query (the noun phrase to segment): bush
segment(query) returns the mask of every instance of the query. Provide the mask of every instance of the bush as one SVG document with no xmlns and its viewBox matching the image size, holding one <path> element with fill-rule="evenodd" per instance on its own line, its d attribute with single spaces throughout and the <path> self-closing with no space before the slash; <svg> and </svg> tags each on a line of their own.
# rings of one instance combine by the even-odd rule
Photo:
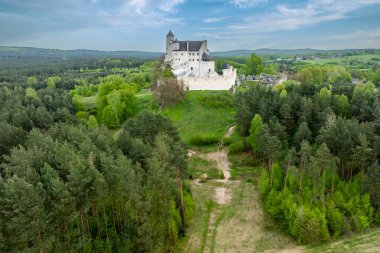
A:
<svg viewBox="0 0 380 253">
<path fill-rule="evenodd" d="M 270 190 L 270 180 L 269 175 L 266 169 L 262 168 L 261 170 L 260 181 L 259 187 L 260 197 L 265 200 Z"/>
<path fill-rule="evenodd" d="M 166 78 L 159 81 L 159 85 L 154 89 L 154 94 L 156 102 L 161 106 L 173 106 L 184 99 L 185 97 L 184 85 L 182 81 L 180 81 L 175 78 Z"/>
<path fill-rule="evenodd" d="M 356 232 L 362 232 L 367 228 L 369 227 L 370 223 L 370 222 L 366 216 L 361 212 L 359 210 L 359 212 L 355 214 L 350 218 L 352 218 L 353 228 Z"/>
<path fill-rule="evenodd" d="M 219 138 L 217 136 L 213 135 L 195 135 L 190 138 L 190 143 L 191 145 L 200 146 L 208 146 L 213 144 L 217 144 L 219 142 Z"/>
<path fill-rule="evenodd" d="M 296 237 L 299 242 L 311 244 L 317 244 L 323 242 L 328 241 L 330 238 L 326 220 L 324 214 L 321 210 L 317 208 L 312 208 L 304 205 L 300 205 L 297 211 L 296 219 L 294 221 L 298 233 L 297 233 Z"/>
<path fill-rule="evenodd" d="M 225 137 L 227 138 L 223 138 L 223 145 L 228 146 L 230 146 L 233 142 L 233 141 L 232 137 Z"/>
<path fill-rule="evenodd" d="M 282 171 L 280 167 L 278 162 L 275 162 L 272 167 L 273 186 L 273 189 L 277 190 L 281 190 L 282 186 L 283 188 L 282 177 Z"/>
<path fill-rule="evenodd" d="M 374 222 L 376 225 L 380 225 L 380 208 L 378 208 L 375 213 Z"/>
<path fill-rule="evenodd" d="M 90 116 L 88 112 L 84 111 L 79 111 L 74 115 L 79 119 L 84 121 L 84 122 L 88 120 L 89 116 Z"/>
<path fill-rule="evenodd" d="M 277 220 L 279 221 L 283 221 L 284 216 L 283 213 L 282 203 L 283 199 L 283 192 L 278 193 L 273 189 L 272 189 L 266 199 L 265 204 L 265 208 L 268 213 Z"/>
<path fill-rule="evenodd" d="M 343 232 L 344 221 L 344 217 L 342 213 L 332 205 L 329 205 L 327 211 L 327 222 L 329 229 L 331 232 L 332 236 L 336 238 L 342 234 Z"/>
<path fill-rule="evenodd" d="M 245 147 L 247 146 L 245 146 L 243 141 L 237 141 L 239 142 L 232 143 L 229 147 L 229 153 L 232 154 L 236 154 L 244 152 L 247 148 Z"/>
</svg>

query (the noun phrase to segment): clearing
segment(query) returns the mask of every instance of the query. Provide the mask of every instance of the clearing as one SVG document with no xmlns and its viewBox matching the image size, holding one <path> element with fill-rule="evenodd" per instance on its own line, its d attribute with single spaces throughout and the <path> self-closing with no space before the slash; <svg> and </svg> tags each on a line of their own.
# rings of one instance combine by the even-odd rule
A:
<svg viewBox="0 0 380 253">
<path fill-rule="evenodd" d="M 186 143 L 189 143 L 190 138 L 196 135 L 210 135 L 215 136 L 220 140 L 223 136 L 227 126 L 235 122 L 235 110 L 233 106 L 207 107 L 201 105 L 200 100 L 205 97 L 227 94 L 227 91 L 191 91 L 186 93 L 186 98 L 176 106 L 167 108 L 162 111 L 162 115 L 170 118 L 178 129 L 181 137 Z"/>
<path fill-rule="evenodd" d="M 286 236 L 282 234 L 272 221 L 264 214 L 260 204 L 258 192 L 256 188 L 256 184 L 248 180 L 231 180 L 231 165 L 228 159 L 228 155 L 227 150 L 223 149 L 222 150 L 208 153 L 190 152 L 192 156 L 191 159 L 200 159 L 203 161 L 207 161 L 222 172 L 222 179 L 217 179 L 210 177 L 206 180 L 195 179 L 191 183 L 193 195 L 198 206 L 193 222 L 188 231 L 188 235 L 185 239 L 179 250 L 181 252 L 288 252 L 300 252 L 303 248 L 296 246 L 294 242 Z M 233 133 L 235 126 L 231 126 L 224 137 L 228 137 Z M 204 174 L 210 173 L 209 169 L 203 166 Z M 250 173 L 258 175 L 258 167 Z"/>
</svg>

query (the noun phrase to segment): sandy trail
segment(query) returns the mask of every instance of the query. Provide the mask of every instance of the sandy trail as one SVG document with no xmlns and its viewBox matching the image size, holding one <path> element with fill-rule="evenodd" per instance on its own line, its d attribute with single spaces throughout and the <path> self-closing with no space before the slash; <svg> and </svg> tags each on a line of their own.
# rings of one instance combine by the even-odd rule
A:
<svg viewBox="0 0 380 253">
<path fill-rule="evenodd" d="M 216 180 L 218 181 L 226 183 L 229 181 L 231 176 L 230 171 L 230 164 L 228 160 L 228 155 L 226 150 L 222 150 L 220 151 L 214 152 L 201 155 L 201 157 L 207 160 L 216 162 L 218 168 L 223 171 L 224 179 L 220 180 Z"/>
<path fill-rule="evenodd" d="M 189 157 L 194 156 L 198 156 L 209 161 L 216 162 L 217 167 L 223 172 L 224 179 L 212 180 L 202 183 L 197 179 L 192 182 L 193 189 L 198 198 L 210 198 L 216 205 L 209 214 L 207 221 L 206 233 L 199 231 L 190 235 L 187 245 L 182 252 L 230 252 L 232 253 L 243 252 L 301 252 L 295 248 L 286 249 L 287 246 L 273 251 L 268 251 L 260 246 L 262 240 L 269 236 L 273 240 L 281 240 L 281 238 L 272 238 L 272 234 L 265 233 L 263 213 L 260 203 L 258 191 L 254 185 L 248 183 L 235 180 L 231 181 L 230 163 L 228 160 L 228 152 L 225 148 L 218 151 L 207 153 L 199 153 L 189 150 Z M 235 125 L 229 128 L 224 137 L 230 137 L 233 133 L 236 127 Z M 201 225 L 195 228 L 203 229 Z M 205 241 L 202 246 L 202 236 Z M 209 195 L 213 192 L 212 196 Z"/>
<path fill-rule="evenodd" d="M 224 136 L 224 138 L 227 138 L 231 136 L 235 130 L 236 126 L 237 125 L 234 125 L 230 127 Z"/>
</svg>

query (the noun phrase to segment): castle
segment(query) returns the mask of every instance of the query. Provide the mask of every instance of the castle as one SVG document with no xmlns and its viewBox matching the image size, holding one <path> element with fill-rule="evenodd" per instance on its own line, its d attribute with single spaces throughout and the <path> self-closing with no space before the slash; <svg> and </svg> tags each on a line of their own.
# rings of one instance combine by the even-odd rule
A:
<svg viewBox="0 0 380 253">
<path fill-rule="evenodd" d="M 167 34 L 166 45 L 165 63 L 170 64 L 177 79 L 182 81 L 186 90 L 229 90 L 235 85 L 236 75 L 236 69 L 227 64 L 223 64 L 222 69 L 222 75 L 219 75 L 215 70 L 215 62 L 211 60 L 207 44 L 207 40 L 199 41 L 178 41 L 171 31 Z"/>
</svg>

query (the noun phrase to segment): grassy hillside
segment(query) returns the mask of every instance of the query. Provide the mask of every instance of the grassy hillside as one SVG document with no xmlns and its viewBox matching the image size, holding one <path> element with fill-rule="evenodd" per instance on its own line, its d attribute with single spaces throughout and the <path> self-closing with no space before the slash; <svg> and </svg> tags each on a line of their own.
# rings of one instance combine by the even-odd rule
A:
<svg viewBox="0 0 380 253">
<path fill-rule="evenodd" d="M 183 140 L 187 143 L 189 143 L 191 138 L 198 135 L 202 136 L 211 135 L 219 139 L 221 139 L 230 124 L 234 123 L 235 119 L 235 110 L 233 106 L 219 107 L 209 107 L 203 106 L 200 102 L 201 98 L 227 93 L 226 91 L 191 91 L 187 92 L 186 99 L 175 107 L 164 109 L 161 114 L 170 118 L 178 129 Z"/>
<path fill-rule="evenodd" d="M 220 95 L 221 97 L 232 96 L 228 91 L 190 91 L 186 93 L 186 98 L 182 102 L 175 106 L 164 109 L 161 113 L 172 120 L 174 124 L 178 129 L 181 137 L 188 144 L 190 144 L 190 139 L 195 136 L 211 136 L 219 141 L 222 138 L 229 125 L 233 124 L 235 121 L 235 110 L 231 103 L 227 106 L 219 105 L 214 106 L 209 104 L 203 106 L 201 100 L 214 99 L 218 99 Z M 154 96 L 150 93 L 142 93 L 136 95 L 137 101 L 135 115 L 144 110 L 158 111 L 158 108 L 154 101 Z M 97 99 L 96 95 L 89 97 L 82 97 L 81 99 L 87 110 L 96 109 Z M 119 132 L 116 128 L 115 132 Z"/>
</svg>

